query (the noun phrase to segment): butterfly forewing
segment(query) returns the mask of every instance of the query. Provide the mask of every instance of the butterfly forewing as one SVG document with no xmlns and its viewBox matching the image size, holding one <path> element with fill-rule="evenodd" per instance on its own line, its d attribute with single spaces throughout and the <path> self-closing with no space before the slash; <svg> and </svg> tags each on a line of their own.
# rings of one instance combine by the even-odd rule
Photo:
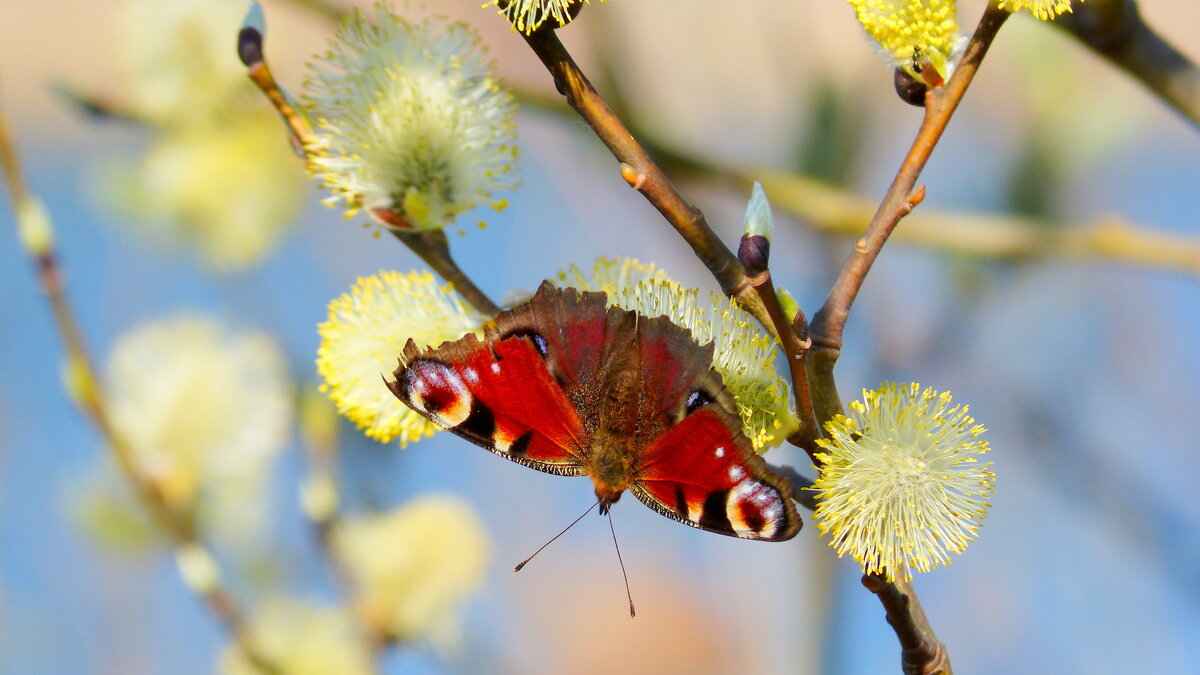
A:
<svg viewBox="0 0 1200 675">
<path fill-rule="evenodd" d="M 609 323 L 615 314 L 606 308 L 605 294 L 599 293 L 580 293 L 573 289 L 558 289 L 546 281 L 529 301 L 499 314 L 494 321 L 496 335 L 502 340 L 515 336 L 527 337 L 544 360 L 546 368 L 577 406 L 581 402 L 579 393 L 592 387 L 606 366 L 605 357 L 609 337 L 618 331 Z"/>
<path fill-rule="evenodd" d="M 398 398 L 439 426 L 506 458 L 549 473 L 575 475 L 584 473 L 581 455 L 584 439 L 579 417 L 559 386 L 547 370 L 536 344 L 527 336 L 514 336 L 488 344 L 469 337 L 434 349 L 419 350 L 411 340 L 389 386 Z"/>
</svg>

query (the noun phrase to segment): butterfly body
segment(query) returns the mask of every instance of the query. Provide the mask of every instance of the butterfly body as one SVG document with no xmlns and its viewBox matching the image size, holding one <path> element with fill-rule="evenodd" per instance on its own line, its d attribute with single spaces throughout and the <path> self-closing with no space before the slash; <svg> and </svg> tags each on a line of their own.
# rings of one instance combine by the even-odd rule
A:
<svg viewBox="0 0 1200 675">
<path fill-rule="evenodd" d="M 688 332 L 664 317 L 648 318 L 631 311 L 606 307 L 606 295 L 556 288 L 546 282 L 529 301 L 499 314 L 485 329 L 483 340 L 473 334 L 437 347 L 420 349 L 410 340 L 388 386 L 399 399 L 441 427 L 512 461 L 557 475 L 589 475 L 603 513 L 628 490 L 657 512 L 694 527 L 748 539 L 789 540 L 801 527 L 788 483 L 768 469 L 744 436 L 734 400 L 712 368 L 712 345 L 697 345 Z"/>
</svg>

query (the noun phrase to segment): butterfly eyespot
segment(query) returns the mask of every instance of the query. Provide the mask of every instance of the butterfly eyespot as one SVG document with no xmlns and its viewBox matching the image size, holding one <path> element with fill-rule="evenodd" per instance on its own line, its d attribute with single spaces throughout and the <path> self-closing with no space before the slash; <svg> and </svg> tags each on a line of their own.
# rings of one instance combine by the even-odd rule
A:
<svg viewBox="0 0 1200 675">
<path fill-rule="evenodd" d="M 704 392 L 699 390 L 695 390 L 689 394 L 685 404 L 685 416 L 690 414 L 714 402 L 714 399 Z"/>
<path fill-rule="evenodd" d="M 747 536 L 761 538 L 771 538 L 777 534 L 782 523 L 786 512 L 782 496 L 774 487 L 752 480 L 744 480 L 729 490 L 726 500 L 726 516 L 732 530 L 740 536 Z"/>
<path fill-rule="evenodd" d="M 453 368 L 441 362 L 429 359 L 420 359 L 412 361 L 397 382 L 410 405 L 431 417 L 434 422 L 445 428 L 453 428 L 466 421 L 472 414 L 474 399 L 462 378 Z"/>
</svg>

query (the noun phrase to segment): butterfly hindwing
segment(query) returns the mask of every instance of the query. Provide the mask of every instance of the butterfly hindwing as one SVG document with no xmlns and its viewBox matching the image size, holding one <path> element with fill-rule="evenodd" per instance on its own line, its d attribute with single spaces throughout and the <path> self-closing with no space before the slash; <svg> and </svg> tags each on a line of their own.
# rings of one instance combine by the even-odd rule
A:
<svg viewBox="0 0 1200 675">
<path fill-rule="evenodd" d="M 688 411 L 683 419 L 660 436 L 644 454 L 640 472 L 631 489 L 635 496 L 660 513 L 694 527 L 741 538 L 774 541 L 791 539 L 803 525 L 793 503 L 790 484 L 768 468 L 763 460 L 755 454 L 740 429 L 740 420 L 714 401 Z"/>
</svg>

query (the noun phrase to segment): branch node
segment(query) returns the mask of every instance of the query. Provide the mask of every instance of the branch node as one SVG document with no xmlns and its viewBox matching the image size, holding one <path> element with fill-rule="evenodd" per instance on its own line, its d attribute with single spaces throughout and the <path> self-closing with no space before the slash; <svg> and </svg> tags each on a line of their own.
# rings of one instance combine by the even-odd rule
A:
<svg viewBox="0 0 1200 675">
<path fill-rule="evenodd" d="M 908 206 L 909 210 L 922 203 L 926 195 L 926 187 L 924 184 L 920 184 L 911 192 L 907 199 Z"/>
<path fill-rule="evenodd" d="M 647 178 L 646 174 L 637 170 L 628 163 L 622 162 L 620 172 L 623 179 L 633 188 L 640 191 Z"/>
</svg>

